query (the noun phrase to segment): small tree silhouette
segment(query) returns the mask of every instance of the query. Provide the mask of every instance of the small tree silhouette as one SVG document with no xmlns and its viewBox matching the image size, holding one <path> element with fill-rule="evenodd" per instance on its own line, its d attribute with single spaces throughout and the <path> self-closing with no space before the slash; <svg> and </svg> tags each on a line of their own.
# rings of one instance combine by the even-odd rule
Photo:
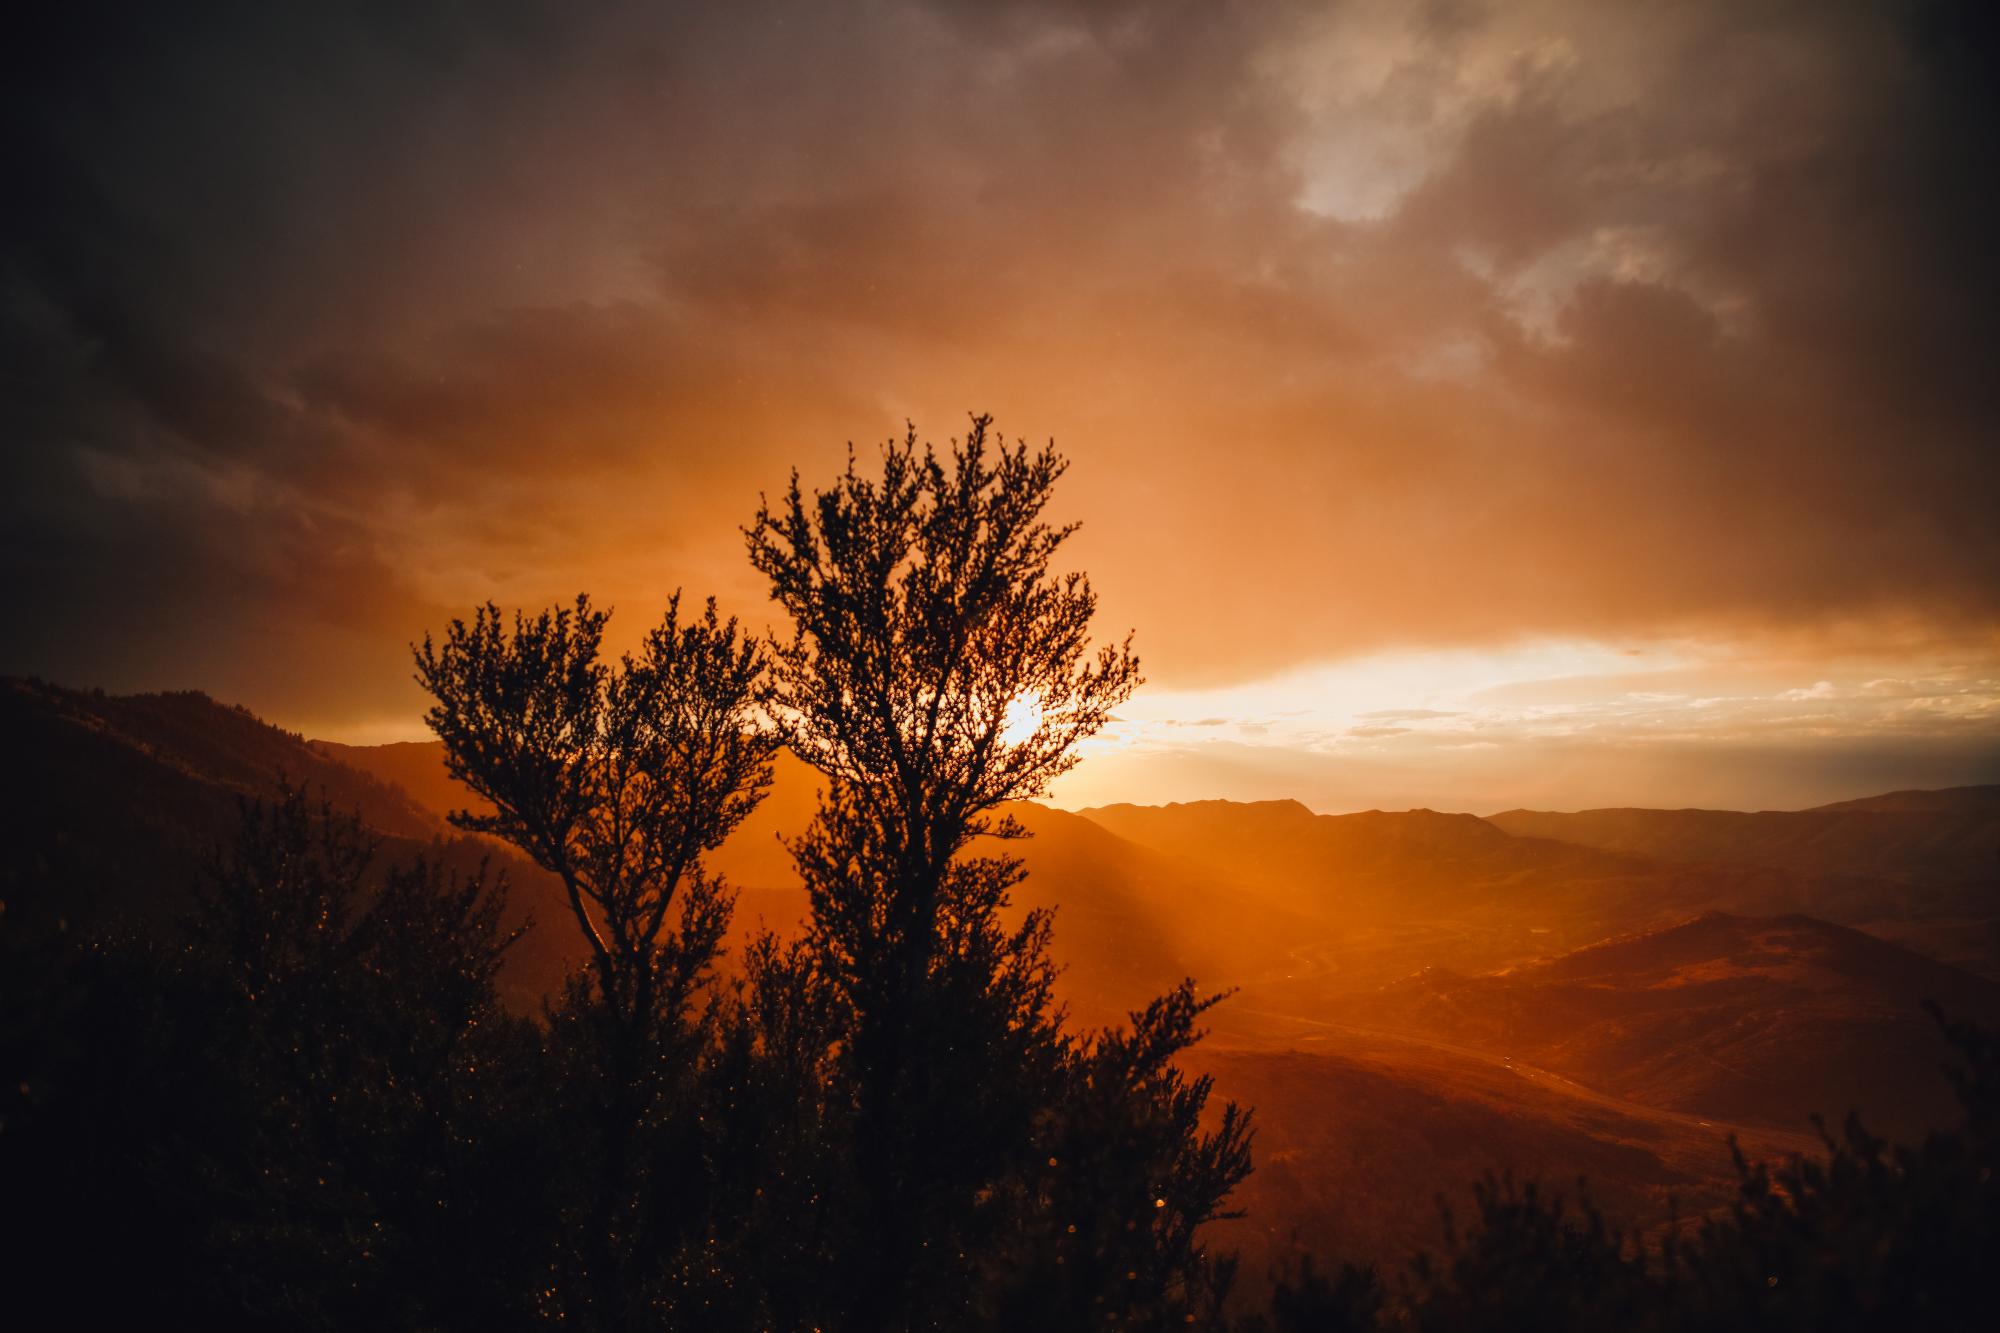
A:
<svg viewBox="0 0 2000 1333">
<path fill-rule="evenodd" d="M 590 958 L 588 974 L 572 979 L 566 1004 L 551 1014 L 552 1040 L 569 1071 L 558 1096 L 576 1101 L 591 1131 L 575 1150 L 597 1159 L 593 1197 L 571 1226 L 577 1277 L 551 1298 L 559 1313 L 590 1313 L 605 1327 L 625 1327 L 660 1297 L 655 1275 L 671 1265 L 676 1236 L 699 1224 L 698 1200 L 661 1208 L 654 1178 L 668 1173 L 663 1156 L 700 1157 L 700 1148 L 674 1127 L 693 1110 L 692 1088 L 705 1036 L 695 1005 L 727 928 L 733 898 L 703 861 L 753 809 L 767 789 L 777 737 L 759 718 L 764 666 L 758 647 L 709 603 L 701 617 L 682 623 L 677 595 L 638 653 L 609 666 L 600 659 L 607 616 L 581 595 L 573 607 L 513 618 L 511 632 L 491 604 L 415 651 L 418 679 L 436 699 L 426 718 L 444 744 L 450 772 L 493 806 L 492 814 L 453 813 L 454 824 L 509 840 L 559 879 Z"/>
<path fill-rule="evenodd" d="M 526 1310 L 490 1267 L 527 1256 L 521 1195 L 506 1193 L 500 1209 L 486 1187 L 502 1179 L 489 1152 L 508 1137 L 503 1120 L 519 1113 L 496 1083 L 497 1067 L 522 1061 L 521 1026 L 503 1014 L 493 981 L 522 928 L 504 927 L 505 884 L 449 875 L 428 858 L 373 874 L 377 843 L 358 821 L 281 783 L 275 802 L 245 802 L 239 834 L 212 866 L 182 924 L 180 946 L 124 959 L 149 971 L 167 1002 L 155 1011 L 149 1045 L 166 1054 L 151 1112 L 166 1122 L 147 1172 L 161 1198 L 200 1202 L 195 1246 L 214 1265 L 204 1300 L 299 1327 L 428 1322 L 474 1311 L 486 1316 Z"/>
</svg>

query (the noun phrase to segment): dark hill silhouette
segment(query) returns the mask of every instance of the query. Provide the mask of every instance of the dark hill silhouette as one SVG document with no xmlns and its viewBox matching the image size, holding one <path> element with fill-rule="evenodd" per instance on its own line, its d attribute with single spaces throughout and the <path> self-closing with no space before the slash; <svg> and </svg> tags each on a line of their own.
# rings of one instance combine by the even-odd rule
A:
<svg viewBox="0 0 2000 1333">
<path fill-rule="evenodd" d="M 1763 866 L 1799 874 L 1880 881 L 1897 887 L 1896 915 L 1991 914 L 2000 884 L 2000 787 L 1974 787 L 1934 793 L 1901 792 L 1809 810 L 1748 812 L 1703 810 L 1602 809 L 1568 813 L 1513 810 L 1489 817 L 1492 824 L 1520 836 L 1558 839 L 1608 852 L 1641 855 L 1665 860 Z"/>
<path fill-rule="evenodd" d="M 1758 868 L 1811 889 L 1790 899 L 1717 896 L 1709 905 L 1758 914 L 1796 910 L 1859 927 L 1989 977 L 2000 978 L 2000 786 L 1974 786 L 1930 792 L 1901 791 L 1799 811 L 1746 812 L 1703 810 L 1606 809 L 1561 813 L 1514 810 L 1489 817 L 1492 823 L 1515 834 L 1565 840 L 1609 852 L 1679 863 L 1700 874 L 1738 874 Z"/>
<path fill-rule="evenodd" d="M 2000 784 L 1984 784 L 1932 790 L 1904 790 L 1812 807 L 1817 812 L 1864 811 L 1882 813 L 1981 814 L 1989 818 L 2000 817 Z"/>
<path fill-rule="evenodd" d="M 90 765 L 107 763 L 113 755 L 128 754 L 164 769 L 249 795 L 262 795 L 278 772 L 347 809 L 358 810 L 370 827 L 398 837 L 425 838 L 439 831 L 436 818 L 397 788 L 322 755 L 297 736 L 270 725 L 244 709 L 221 704 L 198 691 L 120 696 L 62 689 L 36 680 L 0 680 L 0 706 L 18 758 L 33 754 L 78 775 L 91 776 Z"/>
<path fill-rule="evenodd" d="M 1247 988 L 1250 1001 L 1277 987 L 1291 1006 L 1318 1013 L 1334 996 L 1368 990 L 1431 965 L 1473 974 L 1534 959 L 1720 906 L 1753 912 L 1827 906 L 1825 882 L 1783 870 L 1685 865 L 1508 832 L 1501 820 L 1424 811 L 1319 817 L 1297 802 L 1212 802 L 1158 807 L 1111 806 L 1075 814 L 1029 805 L 1015 811 L 1035 835 L 1021 846 L 1030 870 L 1021 905 L 1058 904 L 1057 954 L 1066 963 L 1065 991 L 1083 1019 L 1102 1019 L 1183 974 Z M 237 798 L 268 795 L 280 774 L 360 816 L 385 841 L 384 859 L 410 856 L 440 837 L 447 860 L 463 869 L 488 856 L 517 883 L 516 906 L 561 925 L 550 881 L 507 848 L 450 834 L 443 816 L 471 799 L 446 773 L 437 742 L 365 747 L 309 742 L 195 692 L 118 698 L 13 679 L 0 696 L 12 749 L 39 778 L 9 814 L 29 855 L 8 872 L 142 918 L 170 902 L 196 875 L 202 856 L 234 827 Z M 814 807 L 818 775 L 784 754 L 772 795 L 715 858 L 740 891 L 737 937 L 763 924 L 787 934 L 803 916 L 803 898 L 780 838 L 802 830 Z M 531 937 L 509 979 L 516 999 L 551 983 L 576 953 L 565 929 Z M 1932 804 L 1956 821 L 1985 810 L 1991 789 L 1965 789 L 1929 803 L 1903 792 L 1880 799 L 1916 820 Z M 1217 1011 L 1218 1030 L 1235 1040 L 1268 1037 L 1247 1002 Z M 1960 940 L 1948 919 L 1911 941 L 1943 952 Z"/>
<path fill-rule="evenodd" d="M 83 921 L 122 922 L 153 929 L 180 912 L 212 852 L 235 836 L 242 800 L 272 800 L 282 779 L 360 820 L 382 844 L 374 865 L 378 873 L 423 854 L 464 875 L 486 864 L 512 883 L 511 915 L 549 921 L 560 909 L 552 882 L 531 864 L 503 848 L 457 835 L 397 786 L 341 762 L 298 737 L 196 691 L 122 697 L 62 689 L 36 680 L 0 680 L 0 732 L 17 782 L 15 798 L 0 805 L 0 834 L 17 853 L 7 858 L 5 895 L 12 907 Z M 536 933 L 512 952 L 503 984 L 512 1002 L 528 1006 L 559 979 L 567 958 L 546 933 Z"/>
</svg>

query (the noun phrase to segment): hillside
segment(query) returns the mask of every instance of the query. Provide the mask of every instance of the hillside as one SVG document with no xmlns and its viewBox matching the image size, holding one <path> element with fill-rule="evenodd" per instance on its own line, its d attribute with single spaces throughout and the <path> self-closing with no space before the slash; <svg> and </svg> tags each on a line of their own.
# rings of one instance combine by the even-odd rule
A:
<svg viewBox="0 0 2000 1333">
<path fill-rule="evenodd" d="M 36 760 L 36 772 L 65 790 L 137 772 L 133 761 L 248 795 L 262 795 L 279 775 L 327 798 L 342 809 L 358 809 L 370 826 L 395 836 L 423 838 L 437 831 L 437 821 L 425 808 L 396 787 L 321 754 L 297 736 L 263 722 L 245 709 L 223 705 L 197 691 L 127 696 L 67 690 L 41 682 L 10 678 L 0 681 L 0 720 L 15 758 Z"/>
<path fill-rule="evenodd" d="M 1898 793 L 1809 810 L 1746 812 L 1706 810 L 1599 809 L 1567 814 L 1513 809 L 1490 817 L 1489 823 L 1519 836 L 1556 839 L 1604 851 L 1688 863 L 1720 863 L 1762 867 L 1844 881 L 1843 896 L 1854 897 L 1859 881 L 1876 881 L 1884 915 L 1992 914 L 2000 887 L 2000 787 L 1974 787 L 1934 793 Z"/>
<path fill-rule="evenodd" d="M 1152 995 L 1190 975 L 1210 989 L 1241 988 L 1243 993 L 1214 1013 L 1211 1026 L 1223 1040 L 1263 1044 L 1292 1033 L 1292 1025 L 1264 1014 L 1265 988 L 1306 974 L 1328 992 L 1308 994 L 1303 1007 L 1318 1013 L 1336 993 L 1388 983 L 1437 962 L 1478 969 L 1587 941 L 1665 910 L 1660 900 L 1698 902 L 1712 886 L 1677 887 L 1685 872 L 1509 835 L 1471 816 L 1420 812 L 1324 818 L 1291 801 L 1249 805 L 1209 802 L 1151 810 L 1128 806 L 1073 814 L 1028 803 L 1011 808 L 1030 836 L 1006 849 L 1025 861 L 1029 877 L 1016 893 L 1016 909 L 1054 907 L 1060 992 L 1078 1022 L 1091 1027 L 1115 1022 Z M 766 927 L 789 935 L 808 909 L 782 841 L 810 822 L 821 778 L 789 753 L 779 754 L 772 793 L 711 860 L 739 892 L 731 945 Z M 475 799 L 446 774 L 441 744 L 435 741 L 375 747 L 314 746 L 415 795 L 438 817 Z M 1362 882 L 1382 908 L 1361 913 L 1351 897 L 1313 888 Z"/>
<path fill-rule="evenodd" d="M 434 741 L 405 742 L 368 746 L 357 746 L 316 739 L 307 742 L 310 749 L 347 769 L 365 774 L 397 791 L 424 811 L 429 819 L 442 822 L 454 810 L 468 809 L 489 813 L 492 807 L 451 777 L 444 763 L 441 743 Z"/>
<path fill-rule="evenodd" d="M 0 733 L 15 771 L 31 775 L 0 808 L 0 835 L 15 852 L 6 861 L 4 895 L 12 910 L 80 921 L 117 920 L 154 928 L 171 919 L 218 849 L 226 846 L 239 827 L 241 802 L 271 799 L 283 779 L 344 814 L 356 814 L 381 844 L 374 862 L 379 869 L 426 855 L 465 875 L 485 865 L 509 876 L 511 914 L 516 920 L 561 921 L 565 912 L 547 875 L 505 849 L 457 835 L 398 787 L 338 761 L 295 736 L 197 692 L 118 697 L 9 678 L 0 682 Z M 512 953 L 502 984 L 516 1003 L 529 1004 L 560 977 L 567 960 L 560 940 L 543 930 L 524 940 Z"/>
<path fill-rule="evenodd" d="M 1365 913 L 1395 911 L 1409 895 L 1456 895 L 1469 883 L 1503 880 L 1559 866 L 1572 872 L 1606 872 L 1614 868 L 1613 858 L 1514 837 L 1475 816 L 1422 810 L 1321 816 L 1294 801 L 1254 802 L 1203 801 L 1146 807 L 1121 804 L 1083 810 L 1080 814 L 1125 838 L 1249 882 L 1295 892 L 1303 885 L 1319 889 L 1327 905 Z"/>
<path fill-rule="evenodd" d="M 1270 903 L 1246 914 L 1242 894 L 1208 871 L 1123 839 L 1096 821 L 1027 802 L 1009 810 L 1030 835 L 1005 847 L 1025 861 L 1029 877 L 1017 892 L 1015 911 L 1036 907 L 1056 908 L 1055 954 L 1064 967 L 1060 989 L 1078 1021 L 1091 1026 L 1121 1021 L 1125 1013 L 1181 979 L 1245 975 L 1267 964 L 1270 938 L 1306 938 L 1315 934 L 1308 919 Z M 763 927 L 788 935 L 804 920 L 808 905 L 782 840 L 803 831 L 813 815 L 822 778 L 788 751 L 779 753 L 770 794 L 710 860 L 739 893 L 732 943 Z M 439 817 L 476 799 L 447 774 L 439 741 L 353 748 L 315 740 L 313 746 L 406 791 Z"/>
<path fill-rule="evenodd" d="M 1184 976 L 1235 995 L 1212 1012 L 1191 1066 L 1214 1076 L 1219 1094 L 1257 1107 L 1259 1167 L 1240 1200 L 1253 1214 L 1216 1239 L 1244 1248 L 1251 1279 L 1295 1245 L 1348 1258 L 1393 1259 L 1438 1241 L 1435 1198 L 1492 1169 L 1564 1182 L 1584 1173 L 1610 1215 L 1642 1230 L 1664 1222 L 1669 1196 L 1693 1213 L 1722 1200 L 1733 1178 L 1723 1136 L 1734 1129 L 1754 1154 L 1803 1147 L 1806 1113 L 1861 1104 L 1880 1128 L 1906 1130 L 1932 1124 L 1946 1095 L 1934 1071 L 1941 1050 L 1917 1004 L 1930 996 L 1969 1016 L 2000 1017 L 2000 987 L 1891 943 L 1770 905 L 1826 898 L 1830 881 L 1780 866 L 1695 863 L 1511 832 L 1502 822 L 1426 811 L 1321 817 L 1292 801 L 1064 811 L 1028 804 L 1012 811 L 1032 836 L 1011 846 L 1030 871 L 1015 910 L 1054 905 L 1061 994 L 1079 1027 L 1105 1025 Z M 466 869 L 489 857 L 517 881 L 516 908 L 539 918 L 505 979 L 510 1002 L 529 1008 L 577 954 L 566 914 L 549 879 L 496 843 L 449 835 L 443 815 L 472 801 L 447 774 L 436 742 L 361 748 L 305 741 L 195 693 L 117 699 L 9 680 L 0 701 L 9 748 L 35 776 L 0 830 L 31 853 L 9 865 L 9 900 L 158 921 L 236 824 L 238 800 L 267 795 L 281 773 L 359 814 L 382 839 L 384 863 L 428 851 Z M 796 930 L 807 906 L 781 841 L 811 819 L 819 777 L 785 754 L 771 795 L 714 858 L 740 892 L 733 945 L 758 928 Z M 1924 802 L 1900 793 L 1889 810 L 1845 812 L 1849 818 L 1958 819 L 1977 801 Z M 1940 948 L 1971 927 L 1952 918 L 1904 923 Z"/>
<path fill-rule="evenodd" d="M 1817 1111 L 1836 1119 L 1857 1107 L 1876 1129 L 1912 1134 L 1947 1120 L 1952 1100 L 1937 1072 L 1948 1050 L 1921 1005 L 1933 999 L 1951 1014 L 1989 1023 L 2000 1019 L 2000 985 L 1855 930 L 1803 916 L 1756 918 L 1710 913 L 1668 929 L 1616 940 L 1484 977 L 1429 970 L 1348 1009 L 1350 1021 L 1426 1036 L 1542 1066 L 1631 1102 L 1675 1111 L 1798 1129 Z"/>
<path fill-rule="evenodd" d="M 1477 816 L 1421 810 L 1318 816 L 1296 802 L 1239 803 L 1212 801 L 1152 807 L 1113 805 L 1079 813 L 1132 842 L 1194 865 L 1250 900 L 1280 906 L 1313 924 L 1309 932 L 1273 937 L 1271 975 L 1310 979 L 1323 998 L 1374 989 L 1430 965 L 1477 973 L 1577 948 L 1617 934 L 1663 926 L 1712 907 L 1765 913 L 1825 909 L 1836 887 L 1822 879 L 1759 866 L 1692 864 L 1513 833 Z"/>
<path fill-rule="evenodd" d="M 1932 790 L 1902 790 L 1812 807 L 1811 812 L 1841 812 L 1854 811 L 1882 813 L 1966 814 L 1991 818 L 2000 814 L 2000 784 L 1985 784 Z"/>
<path fill-rule="evenodd" d="M 1250 1215 L 1215 1234 L 1244 1253 L 1246 1279 L 1255 1284 L 1274 1262 L 1301 1252 L 1392 1262 L 1441 1241 L 1437 1199 L 1466 1210 L 1466 1182 L 1492 1172 L 1572 1190 L 1579 1176 L 1614 1223 L 1650 1236 L 1675 1216 L 1694 1219 L 1729 1200 L 1736 1178 L 1726 1139 L 1734 1136 L 1752 1160 L 1812 1149 L 1811 1114 L 1861 1108 L 1872 1130 L 1913 1136 L 1952 1121 L 1953 1100 L 1939 1071 L 1947 1049 L 1919 1005 L 1933 997 L 1961 1016 L 2000 1020 L 2000 987 L 1860 932 L 1798 916 L 1760 920 L 1713 914 L 1493 975 L 1468 977 L 1433 968 L 1374 994 L 1326 995 L 1310 974 L 1254 981 L 1215 1014 L 1216 1038 L 1190 1052 L 1190 1066 L 1214 1076 L 1218 1092 L 1258 1109 L 1258 1168 L 1237 1199 Z"/>
<path fill-rule="evenodd" d="M 1247 1217 L 1215 1228 L 1215 1243 L 1241 1249 L 1246 1280 L 1255 1284 L 1276 1261 L 1302 1253 L 1388 1264 L 1441 1245 L 1440 1201 L 1463 1213 L 1470 1207 L 1469 1182 L 1502 1173 L 1569 1192 L 1584 1178 L 1594 1201 L 1621 1225 L 1643 1234 L 1663 1227 L 1672 1215 L 1696 1216 L 1727 1201 L 1736 1177 L 1725 1136 L 1734 1131 L 1751 1157 L 1772 1157 L 1809 1148 L 1808 1135 L 1733 1124 L 1615 1101 L 1545 1070 L 1404 1035 L 1324 1025 L 1281 1050 L 1259 1050 L 1203 1045 L 1190 1052 L 1190 1066 L 1215 1078 L 1218 1090 L 1258 1108 L 1257 1168 L 1236 1197 Z"/>
<path fill-rule="evenodd" d="M 2000 882 L 1978 868 L 2000 860 L 2000 827 L 1987 788 L 1970 788 L 1926 800 L 1907 792 L 1884 797 L 1885 809 L 1823 812 L 1597 811 L 1572 816 L 1515 811 L 1485 819 L 1423 810 L 1318 816 L 1296 802 L 1201 802 L 1153 807 L 1114 805 L 1080 812 L 1134 842 L 1200 865 L 1221 880 L 1314 917 L 1347 939 L 1337 960 L 1352 985 L 1363 989 L 1428 964 L 1481 972 L 1716 910 L 1758 915 L 1806 914 L 1867 929 L 1985 974 L 2000 976 L 2000 942 L 1991 926 L 2000 903 Z M 1294 941 L 1290 947 L 1324 951 L 1317 941 Z"/>
<path fill-rule="evenodd" d="M 774 765 L 774 780 L 770 795 L 737 830 L 718 857 L 717 866 L 742 888 L 777 889 L 795 886 L 795 878 L 779 838 L 803 831 L 815 808 L 819 776 L 787 751 L 780 751 Z M 423 809 L 426 818 L 442 823 L 454 810 L 487 810 L 487 803 L 449 775 L 442 742 L 434 740 L 369 746 L 355 746 L 314 739 L 308 743 L 314 751 L 397 790 L 398 794 Z"/>
</svg>

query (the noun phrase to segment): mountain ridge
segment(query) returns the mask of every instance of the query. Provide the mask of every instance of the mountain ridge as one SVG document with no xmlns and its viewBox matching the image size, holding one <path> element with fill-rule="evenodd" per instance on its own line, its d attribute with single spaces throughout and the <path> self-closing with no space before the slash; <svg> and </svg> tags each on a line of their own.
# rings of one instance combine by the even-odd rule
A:
<svg viewBox="0 0 2000 1333">
<path fill-rule="evenodd" d="M 1068 812 L 1030 803 L 1012 809 L 1033 836 L 1010 847 L 1029 863 L 1016 910 L 1054 905 L 1063 997 L 1080 1027 L 1103 1026 L 1186 975 L 1235 997 L 1209 1014 L 1210 1040 L 1190 1053 L 1189 1069 L 1216 1075 L 1218 1093 L 1260 1106 L 1260 1167 L 1246 1190 L 1252 1260 L 1290 1254 L 1295 1241 L 1360 1258 L 1393 1258 L 1437 1236 L 1429 1190 L 1358 1216 L 1346 1201 L 1398 1177 L 1389 1159 L 1423 1160 L 1437 1189 L 1507 1166 L 1566 1175 L 1588 1168 L 1601 1202 L 1636 1229 L 1663 1225 L 1671 1196 L 1699 1209 L 1724 1200 L 1734 1173 L 1722 1135 L 1735 1123 L 1754 1153 L 1802 1147 L 1805 1109 L 1835 1113 L 1873 1086 L 1934 1086 L 1919 993 L 1941 989 L 1983 1005 L 1995 988 L 1896 945 L 1798 912 L 1745 913 L 1742 904 L 1809 902 L 1814 884 L 1778 870 L 1719 871 L 1514 833 L 1480 816 L 1424 810 L 1319 816 L 1298 802 L 1209 802 Z M 517 903 L 543 920 L 508 979 L 510 1003 L 530 1010 L 575 956 L 568 919 L 550 879 L 490 839 L 448 838 L 444 813 L 475 803 L 447 774 L 436 741 L 366 748 L 307 741 L 198 693 L 115 698 L 8 680 L 0 704 L 10 751 L 39 778 L 3 833 L 36 850 L 26 889 L 48 896 L 75 871 L 168 901 L 175 876 L 197 874 L 198 843 L 226 838 L 241 800 L 267 796 L 279 770 L 400 833 L 385 835 L 385 858 L 447 848 L 468 865 L 489 859 L 515 878 Z M 775 790 L 716 857 L 738 890 L 736 943 L 759 923 L 795 930 L 806 904 L 781 842 L 810 818 L 820 777 L 787 754 Z M 1915 1102 L 1887 1108 L 1892 1123 L 1927 1124 L 1936 1108 Z M 1766 1060 L 1788 1098 L 1752 1076 Z M 10 866 L 6 897 L 20 897 L 22 871 Z M 1869 818 L 1930 818 L 1907 810 Z"/>
</svg>

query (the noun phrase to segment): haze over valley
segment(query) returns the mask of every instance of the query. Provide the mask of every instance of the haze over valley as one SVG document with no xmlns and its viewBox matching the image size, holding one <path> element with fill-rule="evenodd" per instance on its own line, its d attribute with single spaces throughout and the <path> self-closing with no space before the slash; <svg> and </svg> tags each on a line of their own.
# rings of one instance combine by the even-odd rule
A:
<svg viewBox="0 0 2000 1333">
<path fill-rule="evenodd" d="M 1985 1333 L 2000 1292 L 2000 584 L 2000 6 L 1989 0 L 310 0 L 76 0 L 31 8 L 0 52 L 0 1204 L 24 1238 L 0 1251 L 0 1280 L 79 1326 L 433 1333 L 1167 1333 Z"/>
<path fill-rule="evenodd" d="M 1211 1035 L 1187 1057 L 1225 1095 L 1257 1109 L 1259 1166 L 1240 1198 L 1245 1220 L 1215 1224 L 1215 1241 L 1242 1250 L 1254 1271 L 1301 1252 L 1389 1262 L 1438 1244 L 1438 1203 L 1487 1171 L 1589 1184 L 1598 1203 L 1641 1232 L 1725 1204 L 1736 1180 L 1726 1137 L 1756 1157 L 1810 1151 L 1818 1141 L 1810 1117 L 1860 1111 L 1872 1127 L 1910 1137 L 1950 1123 L 1955 1103 L 1937 1072 L 1949 1049 L 1920 1006 L 1932 999 L 1956 1017 L 2000 1022 L 2000 786 L 1885 794 L 1801 812 L 1634 810 L 1477 815 L 1420 810 L 1318 816 L 1295 802 L 1114 806 L 1070 812 L 1030 803 L 1013 810 L 1029 832 L 1019 906 L 1055 906 L 1059 993 L 1079 1024 L 1105 1026 L 1185 976 L 1229 997 L 1203 1020 Z M 582 958 L 554 881 L 507 847 L 451 831 L 446 815 L 481 802 L 449 777 L 437 743 L 354 746 L 298 738 L 198 694 L 107 698 L 17 680 L 6 683 L 7 728 L 40 781 L 4 836 L 37 845 L 34 874 L 9 886 L 15 912 L 83 881 L 116 885 L 113 900 L 77 909 L 159 922 L 198 876 L 204 841 L 226 837 L 239 799 L 261 797 L 280 773 L 362 816 L 388 859 L 446 840 L 438 855 L 463 868 L 489 858 L 515 882 L 514 911 L 535 923 L 502 978 L 511 1004 L 530 1012 Z M 732 946 L 761 926 L 795 933 L 808 907 L 782 839 L 803 832 L 823 782 L 786 754 L 771 796 L 713 859 L 738 893 Z M 111 795 L 121 822 L 108 837 L 94 814 Z"/>
</svg>

